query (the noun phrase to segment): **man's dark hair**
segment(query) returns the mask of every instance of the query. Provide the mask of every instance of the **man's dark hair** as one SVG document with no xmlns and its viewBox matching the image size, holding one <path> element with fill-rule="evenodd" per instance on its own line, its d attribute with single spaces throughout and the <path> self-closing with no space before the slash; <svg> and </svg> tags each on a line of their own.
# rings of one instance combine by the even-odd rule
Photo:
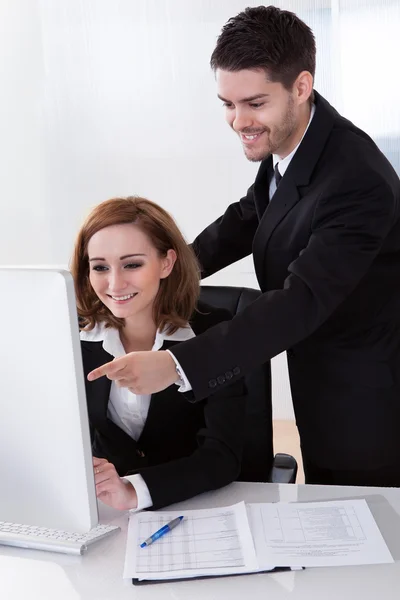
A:
<svg viewBox="0 0 400 600">
<path fill-rule="evenodd" d="M 261 68 L 265 70 L 270 81 L 281 83 L 286 89 L 290 90 L 299 73 L 305 70 L 310 72 L 313 77 L 315 73 L 316 51 L 315 40 L 312 30 L 292 12 L 286 11 L 273 6 L 260 6 L 247 8 L 236 16 L 231 18 L 224 26 L 219 36 L 210 61 L 211 66 L 214 71 L 218 68 L 229 71 Z"/>
</svg>

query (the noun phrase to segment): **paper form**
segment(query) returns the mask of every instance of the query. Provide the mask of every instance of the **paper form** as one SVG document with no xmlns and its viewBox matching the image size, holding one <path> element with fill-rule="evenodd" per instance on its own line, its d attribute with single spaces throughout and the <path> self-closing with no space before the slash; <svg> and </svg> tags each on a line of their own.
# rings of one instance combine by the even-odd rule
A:
<svg viewBox="0 0 400 600">
<path fill-rule="evenodd" d="M 248 504 L 247 508 L 257 556 L 260 568 L 272 564 L 279 566 L 301 566 L 308 567 L 392 563 L 393 559 L 364 499 L 300 503 Z"/>
<path fill-rule="evenodd" d="M 182 577 L 194 577 L 204 575 L 215 575 L 252 572 L 259 570 L 245 504 L 242 502 L 229 507 L 199 510 L 151 512 L 134 513 L 129 522 L 124 577 L 143 579 L 162 579 Z M 184 519 L 178 526 L 148 547 L 140 549 L 140 544 L 158 529 L 180 514 L 184 514 Z"/>
</svg>

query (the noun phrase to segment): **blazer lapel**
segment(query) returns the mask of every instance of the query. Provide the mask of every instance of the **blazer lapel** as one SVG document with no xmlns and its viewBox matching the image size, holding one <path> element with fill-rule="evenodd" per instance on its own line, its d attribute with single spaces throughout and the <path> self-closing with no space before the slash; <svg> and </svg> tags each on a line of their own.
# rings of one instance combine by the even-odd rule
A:
<svg viewBox="0 0 400 600">
<path fill-rule="evenodd" d="M 148 412 L 146 422 L 138 442 L 139 446 L 141 444 L 145 445 L 150 431 L 151 431 L 151 437 L 162 437 L 162 433 L 169 415 L 171 408 L 171 400 L 176 399 L 176 392 L 179 387 L 174 384 L 161 391 L 151 395 L 150 403 Z M 164 340 L 162 347 L 158 350 L 167 350 L 169 349 L 179 342 L 171 340 Z"/>
<path fill-rule="evenodd" d="M 253 241 L 253 253 L 255 269 L 260 284 L 263 276 L 263 268 L 265 255 L 265 251 L 272 233 L 280 222 L 291 209 L 300 199 L 299 192 L 289 173 L 286 172 L 266 209 L 262 217 Z"/>
<path fill-rule="evenodd" d="M 338 114 L 325 99 L 315 92 L 316 111 L 308 129 L 273 197 L 262 216 L 253 241 L 253 253 L 255 269 L 260 285 L 263 280 L 265 253 L 270 238 L 278 225 L 303 196 L 302 187 L 308 186 L 313 172 L 320 156 L 331 132 L 335 118 Z M 257 210 L 261 207 L 264 195 L 268 193 L 269 180 L 267 174 L 272 171 L 272 157 L 269 157 L 261 168 L 256 179 L 254 191 L 255 195 L 255 204 Z"/>
<path fill-rule="evenodd" d="M 102 422 L 104 426 L 107 422 L 107 411 L 111 384 L 111 380 L 105 377 L 102 377 L 92 382 L 87 382 L 87 374 L 94 369 L 114 359 L 104 350 L 101 342 L 85 342 L 84 340 L 81 344 L 83 359 L 88 410 L 93 422 Z"/>
<path fill-rule="evenodd" d="M 152 394 L 145 424 L 137 443 L 140 447 L 142 444 L 145 448 L 147 446 L 149 438 L 154 439 L 162 439 L 164 436 L 164 430 L 169 420 L 168 415 L 172 393 L 175 393 L 175 390 L 171 390 L 171 386 L 157 393 Z"/>
</svg>

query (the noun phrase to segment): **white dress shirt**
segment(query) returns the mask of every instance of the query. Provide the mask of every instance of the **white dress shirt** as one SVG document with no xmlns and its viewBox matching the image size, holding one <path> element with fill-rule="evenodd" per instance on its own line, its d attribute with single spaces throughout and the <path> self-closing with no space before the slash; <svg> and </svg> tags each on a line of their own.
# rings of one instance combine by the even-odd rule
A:
<svg viewBox="0 0 400 600">
<path fill-rule="evenodd" d="M 136 395 L 126 388 L 119 388 L 113 380 L 111 384 L 107 414 L 108 418 L 112 421 L 133 439 L 138 440 L 144 428 L 146 421 L 152 395 Z M 115 358 L 126 355 L 118 330 L 114 328 L 106 328 L 104 323 L 99 323 L 90 331 L 80 331 L 80 340 L 94 342 L 101 342 L 105 351 Z M 137 510 L 151 507 L 153 503 L 147 486 L 140 473 L 122 478 L 132 483 L 136 491 L 138 502 Z M 152 350 L 156 351 L 160 349 L 165 341 L 185 341 L 196 336 L 188 324 L 185 328 L 179 328 L 175 333 L 170 335 L 165 332 L 157 331 Z"/>
<path fill-rule="evenodd" d="M 300 145 L 306 133 L 315 113 L 315 104 L 312 104 L 309 121 L 301 139 L 297 145 L 288 156 L 282 159 L 276 154 L 272 155 L 274 170 L 277 163 L 279 163 L 278 168 L 279 173 L 283 177 L 292 159 Z M 176 357 L 170 352 L 171 355 L 175 363 L 177 372 L 180 378 L 177 384 L 180 385 L 179 390 L 181 392 L 187 392 L 192 390 L 192 387 Z M 271 199 L 277 188 L 275 180 L 275 177 L 272 177 L 269 189 L 269 198 Z"/>
</svg>

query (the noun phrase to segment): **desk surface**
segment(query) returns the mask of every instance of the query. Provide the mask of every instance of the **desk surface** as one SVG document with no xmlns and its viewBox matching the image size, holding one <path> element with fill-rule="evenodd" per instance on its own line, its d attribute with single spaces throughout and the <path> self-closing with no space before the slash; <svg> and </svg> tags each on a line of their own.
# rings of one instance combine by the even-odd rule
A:
<svg viewBox="0 0 400 600">
<path fill-rule="evenodd" d="M 250 502 L 301 501 L 353 498 L 365 498 L 395 560 L 395 564 L 332 568 L 314 568 L 299 572 L 247 575 L 238 577 L 158 584 L 135 587 L 128 581 L 122 579 L 128 518 L 127 513 L 118 513 L 104 506 L 100 507 L 101 522 L 112 522 L 121 526 L 121 533 L 101 541 L 81 557 L 0 546 L 0 583 L 1 597 L 8 600 L 107 600 L 141 599 L 208 600 L 224 599 L 241 600 L 250 594 L 253 600 L 269 598 L 276 600 L 309 600 L 314 597 L 326 600 L 353 600 L 358 597 L 367 600 L 398 600 L 400 580 L 400 489 L 267 484 L 247 483 L 235 483 L 220 490 L 199 496 L 189 501 L 173 506 L 184 508 L 202 508 L 227 505 L 243 500 Z"/>
</svg>

